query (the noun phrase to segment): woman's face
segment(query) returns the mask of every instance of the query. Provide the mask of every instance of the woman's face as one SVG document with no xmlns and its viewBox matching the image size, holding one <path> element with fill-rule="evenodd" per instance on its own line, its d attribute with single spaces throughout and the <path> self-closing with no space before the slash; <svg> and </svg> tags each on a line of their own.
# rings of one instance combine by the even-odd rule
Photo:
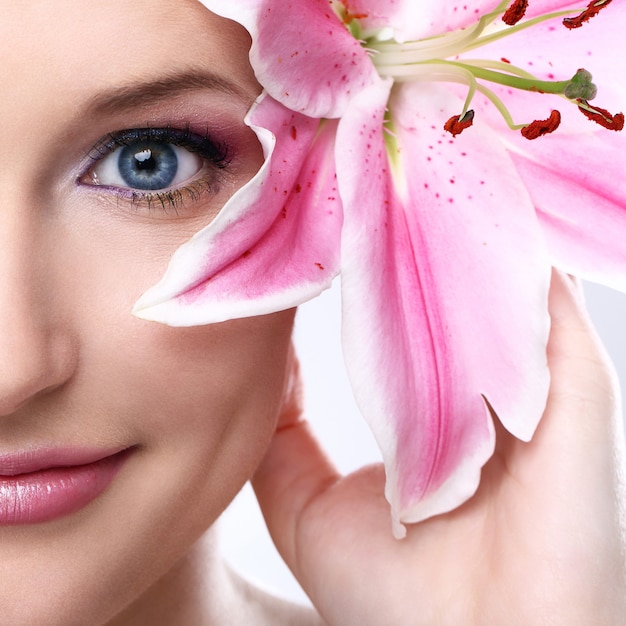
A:
<svg viewBox="0 0 626 626">
<path fill-rule="evenodd" d="M 282 391 L 292 312 L 187 329 L 173 329 L 130 316 L 135 300 L 160 278 L 173 251 L 214 217 L 229 196 L 255 173 L 263 160 L 259 144 L 242 119 L 259 91 L 247 61 L 248 36 L 239 28 L 212 15 L 195 0 L 58 0 L 51 2 L 0 0 L 0 66 L 2 137 L 0 144 L 0 275 L 0 500 L 0 622 L 14 624 L 80 625 L 104 623 L 168 569 L 219 514 L 253 470 L 271 436 Z"/>
</svg>

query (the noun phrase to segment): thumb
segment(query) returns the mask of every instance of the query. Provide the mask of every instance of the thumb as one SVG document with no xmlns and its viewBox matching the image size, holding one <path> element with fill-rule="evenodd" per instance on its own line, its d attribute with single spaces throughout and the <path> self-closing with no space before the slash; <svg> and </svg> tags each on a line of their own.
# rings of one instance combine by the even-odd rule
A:
<svg viewBox="0 0 626 626">
<path fill-rule="evenodd" d="M 252 480 L 254 489 L 271 536 L 283 559 L 297 576 L 297 540 L 299 521 L 304 517 L 308 505 L 339 480 L 340 476 L 316 440 L 308 424 L 302 417 L 302 403 L 303 395 L 299 364 L 292 351 L 292 364 L 277 428 L 269 447 Z"/>
</svg>

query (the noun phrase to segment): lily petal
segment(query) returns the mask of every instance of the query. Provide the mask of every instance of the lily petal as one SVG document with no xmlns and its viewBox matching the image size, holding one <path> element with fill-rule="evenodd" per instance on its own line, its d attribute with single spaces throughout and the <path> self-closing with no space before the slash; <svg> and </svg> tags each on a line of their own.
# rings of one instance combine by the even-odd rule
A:
<svg viewBox="0 0 626 626">
<path fill-rule="evenodd" d="M 328 287 L 339 270 L 342 211 L 336 187 L 333 152 L 335 131 L 333 122 L 321 122 L 293 113 L 266 95 L 250 112 L 247 121 L 261 141 L 266 160 L 258 174 L 229 200 L 215 220 L 176 251 L 162 280 L 142 296 L 135 306 L 134 314 L 139 317 L 178 326 L 212 323 L 234 318 L 268 313 L 292 307 L 315 296 Z"/>
<path fill-rule="evenodd" d="M 626 280 L 618 277 L 625 258 L 616 235 L 625 226 L 623 189 L 610 186 L 621 179 L 614 157 L 619 149 L 616 139 L 598 146 L 593 130 L 570 101 L 557 137 L 542 138 L 536 151 L 518 133 L 497 134 L 507 110 L 487 101 L 482 79 L 506 84 L 494 87 L 519 124 L 546 119 L 552 106 L 544 105 L 544 90 L 571 94 L 570 86 L 524 81 L 525 69 L 545 80 L 568 80 L 578 68 L 567 66 L 589 43 L 612 42 L 621 50 L 625 23 L 617 10 L 610 28 L 598 18 L 576 38 L 554 19 L 532 28 L 533 46 L 516 26 L 512 37 L 476 48 L 476 20 L 507 4 L 496 0 L 469 0 L 465 3 L 403 0 L 240 0 L 231 3 L 203 0 L 207 8 L 243 24 L 252 35 L 251 61 L 260 82 L 274 99 L 296 112 L 291 121 L 300 142 L 293 152 L 306 167 L 294 166 L 290 149 L 278 157 L 287 136 L 280 114 L 254 122 L 269 159 L 266 167 L 207 230 L 197 247 L 173 269 L 173 294 L 162 288 L 174 323 L 198 323 L 274 310 L 302 300 L 321 286 L 311 274 L 311 251 L 325 250 L 336 272 L 341 229 L 344 353 L 357 400 L 383 451 L 395 534 L 401 537 L 404 523 L 415 522 L 457 507 L 473 494 L 494 444 L 493 413 L 518 439 L 530 440 L 544 409 L 549 385 L 546 350 L 549 327 L 547 304 L 551 261 L 626 288 Z M 321 171 L 323 177 L 302 214 L 288 227 L 280 222 L 278 193 L 285 195 L 289 215 L 300 205 L 288 191 Z M 604 108 L 624 101 L 620 66 L 603 63 L 594 76 L 601 85 L 615 83 L 615 101 L 601 100 Z M 443 130 L 445 122 L 466 111 L 465 97 L 478 83 L 479 91 L 463 124 L 474 126 L 453 138 Z M 561 0 L 534 0 L 526 17 L 572 4 Z M 336 128 L 337 181 L 344 212 L 343 227 L 333 177 L 332 134 Z M 574 165 L 563 163 L 564 149 L 580 155 L 581 145 L 590 151 Z M 300 115 L 341 119 L 338 123 L 316 125 Z M 196 270 L 194 282 L 181 290 L 182 273 Z M 283 282 L 275 278 L 283 264 L 294 270 Z M 272 265 L 274 250 L 286 251 L 284 260 Z M 397 77 L 397 86 L 377 75 L 374 62 L 383 75 Z M 276 151 L 265 133 L 265 127 L 277 135 Z M 296 238 L 295 252 L 289 252 L 287 238 Z M 592 215 L 591 206 L 603 210 L 601 220 Z M 305 161 L 306 144 L 312 146 L 311 162 Z M 253 241 L 243 246 L 246 230 L 253 233 Z M 328 227 L 333 242 L 321 241 Z M 264 216 L 257 208 L 261 205 L 271 207 Z M 216 305 L 222 317 L 210 317 Z M 451 81 L 444 88 L 431 81 Z M 400 42 L 422 39 L 404 47 Z M 180 312 L 186 307 L 202 314 Z M 326 263 L 314 262 L 322 272 Z"/>
<path fill-rule="evenodd" d="M 349 32 L 333 10 L 328 0 L 308 0 L 304 2 L 282 0 L 279 6 L 269 0 L 239 0 L 228 2 L 221 0 L 200 0 L 208 9 L 221 16 L 237 21 L 247 29 L 252 38 L 250 60 L 258 80 L 272 97 L 291 109 L 312 117 L 336 118 L 342 115 L 351 97 L 360 90 L 380 79 L 364 48 Z M 275 11 L 281 11 L 280 19 L 274 18 Z"/>
<path fill-rule="evenodd" d="M 469 26 L 475 23 L 479 17 L 492 11 L 499 4 L 501 0 L 471 0 L 459 2 L 452 1 L 426 2 L 419 2 L 408 0 L 343 0 L 341 4 L 345 5 L 350 15 L 356 16 L 366 33 L 388 26 L 393 29 L 395 39 L 400 42 L 430 37 Z"/>
<path fill-rule="evenodd" d="M 533 152 L 512 152 L 512 157 L 521 176 L 525 180 L 547 238 L 553 264 L 564 271 L 626 292 L 626 246 L 624 240 L 626 229 L 626 200 L 624 174 L 626 161 L 615 156 L 624 154 L 624 138 L 616 134 L 598 133 L 588 137 L 569 136 L 556 133 L 548 138 Z M 575 159 L 562 157 L 576 154 Z"/>
<path fill-rule="evenodd" d="M 382 449 L 388 475 L 387 496 L 392 506 L 396 536 L 403 532 L 398 522 L 415 522 L 454 508 L 471 496 L 478 485 L 480 470 L 493 451 L 493 425 L 482 396 L 486 397 L 506 427 L 521 439 L 530 439 L 545 405 L 549 381 L 545 350 L 549 326 L 547 303 L 550 270 L 533 207 L 499 139 L 483 126 L 473 138 L 452 140 L 442 129 L 441 110 L 458 105 L 445 90 L 421 84 L 396 87 L 390 105 L 397 148 L 392 151 L 393 174 L 387 161 L 383 122 L 388 87 L 375 86 L 360 94 L 339 124 L 337 143 L 338 180 L 345 211 L 342 276 L 344 351 L 356 398 Z"/>
</svg>

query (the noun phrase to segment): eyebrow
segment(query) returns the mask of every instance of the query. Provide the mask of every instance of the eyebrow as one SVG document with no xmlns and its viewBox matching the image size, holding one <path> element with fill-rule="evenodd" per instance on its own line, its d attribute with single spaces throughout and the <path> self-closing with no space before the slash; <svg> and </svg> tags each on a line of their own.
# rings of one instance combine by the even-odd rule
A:
<svg viewBox="0 0 626 626">
<path fill-rule="evenodd" d="M 138 107 L 190 91 L 207 90 L 218 91 L 238 98 L 251 103 L 256 95 L 248 92 L 225 77 L 211 72 L 203 71 L 187 71 L 163 76 L 153 80 L 142 82 L 136 82 L 131 85 L 123 85 L 112 90 L 97 95 L 90 99 L 87 108 L 88 114 L 95 115 L 114 113 L 120 110 Z"/>
</svg>

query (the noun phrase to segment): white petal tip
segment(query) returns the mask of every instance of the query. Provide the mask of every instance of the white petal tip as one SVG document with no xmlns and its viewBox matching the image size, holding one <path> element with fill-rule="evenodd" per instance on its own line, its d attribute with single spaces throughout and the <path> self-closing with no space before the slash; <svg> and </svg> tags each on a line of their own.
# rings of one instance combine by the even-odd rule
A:
<svg viewBox="0 0 626 626">
<path fill-rule="evenodd" d="M 150 316 L 150 311 L 157 307 L 168 299 L 161 296 L 155 297 L 155 288 L 150 288 L 140 296 L 133 306 L 131 313 L 135 316 L 144 319 L 151 319 L 151 317 L 145 317 L 145 315 Z"/>
<path fill-rule="evenodd" d="M 181 324 L 172 323 L 172 320 L 165 319 L 163 315 L 158 313 L 161 311 L 159 305 L 145 306 L 139 306 L 135 305 L 131 311 L 131 314 L 135 317 L 142 320 L 160 323 L 172 326 L 177 326 Z"/>
<path fill-rule="evenodd" d="M 131 314 L 138 319 L 142 319 L 152 321 L 157 321 L 153 320 L 150 314 L 151 312 L 151 307 L 132 307 Z"/>
<path fill-rule="evenodd" d="M 395 539 L 401 540 L 405 538 L 407 533 L 406 526 L 399 521 L 396 516 L 392 512 L 392 533 Z"/>
<path fill-rule="evenodd" d="M 147 321 L 159 323 L 174 327 L 184 327 L 207 324 L 214 320 L 204 321 L 202 314 L 198 315 L 192 307 L 182 307 L 177 304 L 175 300 L 156 300 L 152 298 L 148 299 L 143 295 L 135 304 L 130 313 L 135 317 Z"/>
</svg>

